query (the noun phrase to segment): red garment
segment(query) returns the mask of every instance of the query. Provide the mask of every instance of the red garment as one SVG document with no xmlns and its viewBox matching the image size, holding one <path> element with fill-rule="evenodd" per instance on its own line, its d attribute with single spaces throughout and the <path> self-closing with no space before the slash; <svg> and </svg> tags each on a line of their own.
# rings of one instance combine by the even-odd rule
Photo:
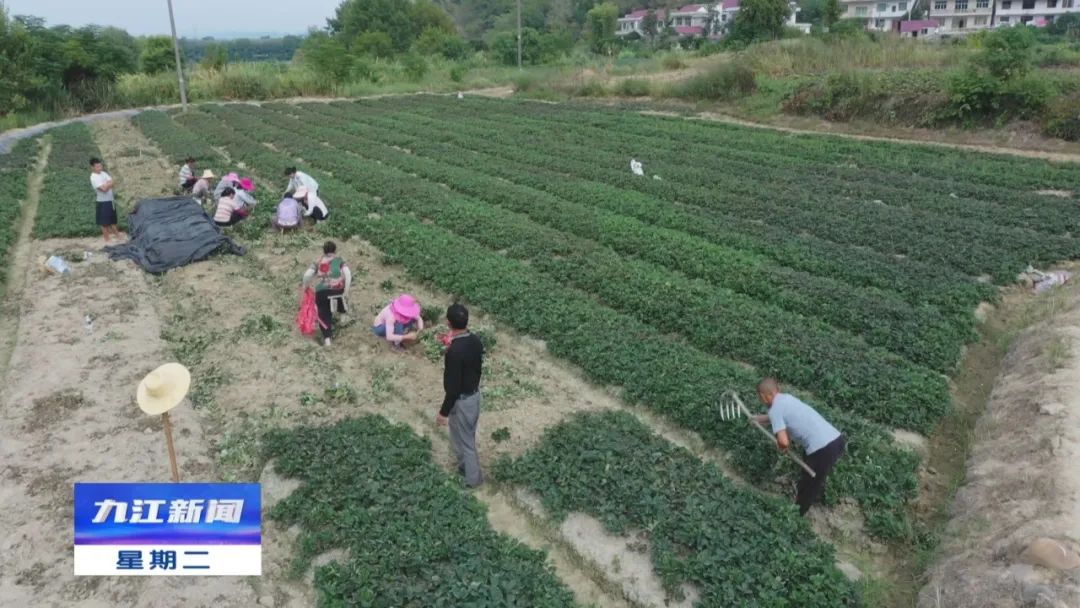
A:
<svg viewBox="0 0 1080 608">
<path fill-rule="evenodd" d="M 306 288 L 301 299 L 300 308 L 296 320 L 296 325 L 304 336 L 309 336 L 313 334 L 316 326 L 316 322 L 323 323 L 318 318 L 314 291 L 310 288 Z"/>
</svg>

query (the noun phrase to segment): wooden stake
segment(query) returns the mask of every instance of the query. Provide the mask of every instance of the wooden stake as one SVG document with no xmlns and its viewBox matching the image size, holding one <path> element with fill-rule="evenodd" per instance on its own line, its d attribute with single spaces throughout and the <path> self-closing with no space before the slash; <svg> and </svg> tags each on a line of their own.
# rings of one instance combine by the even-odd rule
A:
<svg viewBox="0 0 1080 608">
<path fill-rule="evenodd" d="M 175 483 L 179 481 L 177 462 L 174 448 L 171 423 L 169 413 L 165 411 L 162 415 L 163 422 L 172 474 L 172 479 Z"/>
</svg>

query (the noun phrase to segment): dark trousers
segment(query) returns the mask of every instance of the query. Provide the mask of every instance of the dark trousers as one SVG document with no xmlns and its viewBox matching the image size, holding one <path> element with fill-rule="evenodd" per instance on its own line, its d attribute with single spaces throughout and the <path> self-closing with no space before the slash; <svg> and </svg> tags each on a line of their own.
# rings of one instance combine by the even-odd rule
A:
<svg viewBox="0 0 1080 608">
<path fill-rule="evenodd" d="M 316 291 L 315 300 L 323 338 L 328 338 L 332 337 L 332 315 L 330 303 L 330 298 L 334 296 L 339 296 L 344 293 L 344 289 L 325 289 Z"/>
<path fill-rule="evenodd" d="M 229 222 L 225 222 L 215 221 L 218 226 L 225 227 L 234 225 L 245 219 L 245 216 L 239 214 L 235 212 L 231 215 Z"/>
<path fill-rule="evenodd" d="M 181 189 L 185 192 L 191 192 L 194 186 L 198 181 L 199 178 L 193 177 L 188 179 L 181 185 Z"/>
<path fill-rule="evenodd" d="M 816 477 L 812 477 L 804 471 L 798 483 L 796 501 L 799 507 L 801 515 L 805 515 L 813 505 L 819 503 L 823 498 L 827 477 L 845 450 L 846 438 L 842 435 L 830 443 L 805 457 L 806 464 L 816 473 Z"/>
<path fill-rule="evenodd" d="M 328 218 L 328 213 L 326 214 L 323 213 L 322 209 L 318 208 L 312 209 L 311 217 L 317 222 L 322 221 Z"/>
</svg>

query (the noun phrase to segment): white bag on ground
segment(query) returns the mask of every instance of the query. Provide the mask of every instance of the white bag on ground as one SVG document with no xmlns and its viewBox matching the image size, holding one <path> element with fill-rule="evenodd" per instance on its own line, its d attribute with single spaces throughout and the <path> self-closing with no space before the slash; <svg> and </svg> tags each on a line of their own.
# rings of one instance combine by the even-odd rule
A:
<svg viewBox="0 0 1080 608">
<path fill-rule="evenodd" d="M 640 176 L 644 176 L 643 167 L 641 163 L 635 159 L 631 159 L 630 164 L 631 171 L 636 175 Z"/>
</svg>

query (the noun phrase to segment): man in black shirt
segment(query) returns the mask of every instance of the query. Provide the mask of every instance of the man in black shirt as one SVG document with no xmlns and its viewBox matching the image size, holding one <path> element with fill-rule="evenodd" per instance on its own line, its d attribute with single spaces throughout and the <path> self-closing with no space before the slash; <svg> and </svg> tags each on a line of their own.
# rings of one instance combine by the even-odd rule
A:
<svg viewBox="0 0 1080 608">
<path fill-rule="evenodd" d="M 468 312 L 464 305 L 454 304 L 448 308 L 446 316 L 450 331 L 450 343 L 445 354 L 444 369 L 444 382 L 445 398 L 436 419 L 438 425 L 449 426 L 451 444 L 457 459 L 459 471 L 465 476 L 466 483 L 470 488 L 482 485 L 483 479 L 476 450 L 475 438 L 481 402 L 479 387 L 482 370 L 483 347 L 479 338 L 467 330 Z"/>
</svg>

